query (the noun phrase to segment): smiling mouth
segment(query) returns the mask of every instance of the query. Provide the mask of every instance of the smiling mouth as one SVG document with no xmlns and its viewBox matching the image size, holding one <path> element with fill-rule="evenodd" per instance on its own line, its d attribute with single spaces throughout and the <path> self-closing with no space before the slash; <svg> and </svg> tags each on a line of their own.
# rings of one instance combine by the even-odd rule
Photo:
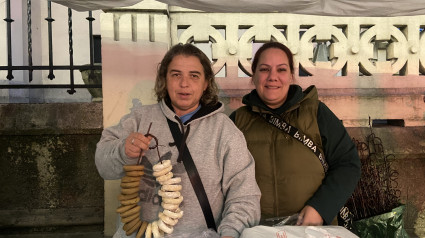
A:
<svg viewBox="0 0 425 238">
<path fill-rule="evenodd" d="M 266 88 L 271 89 L 277 89 L 281 87 L 277 86 L 265 86 Z"/>
</svg>

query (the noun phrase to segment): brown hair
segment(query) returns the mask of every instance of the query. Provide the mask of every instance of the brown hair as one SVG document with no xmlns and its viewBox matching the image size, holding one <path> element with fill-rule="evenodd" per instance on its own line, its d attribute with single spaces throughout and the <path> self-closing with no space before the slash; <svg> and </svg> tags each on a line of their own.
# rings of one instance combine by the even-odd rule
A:
<svg viewBox="0 0 425 238">
<path fill-rule="evenodd" d="M 254 74 L 256 70 L 256 68 L 258 64 L 259 59 L 262 53 L 266 50 L 272 48 L 274 48 L 282 50 L 287 55 L 289 63 L 289 67 L 292 75 L 294 74 L 294 64 L 293 55 L 289 48 L 281 43 L 279 42 L 267 42 L 260 47 L 255 54 L 251 67 L 252 73 Z"/>
<path fill-rule="evenodd" d="M 201 97 L 200 101 L 201 105 L 215 105 L 218 101 L 218 87 L 215 81 L 214 73 L 209 59 L 200 49 L 193 45 L 189 43 L 185 44 L 181 44 L 174 45 L 166 54 L 159 65 L 157 72 L 156 80 L 154 89 L 157 97 L 158 102 L 169 97 L 167 90 L 166 82 L 166 78 L 168 67 L 171 62 L 175 56 L 182 55 L 189 56 L 193 56 L 197 57 L 200 61 L 201 65 L 203 66 L 205 78 L 208 82 L 208 86 Z"/>
</svg>

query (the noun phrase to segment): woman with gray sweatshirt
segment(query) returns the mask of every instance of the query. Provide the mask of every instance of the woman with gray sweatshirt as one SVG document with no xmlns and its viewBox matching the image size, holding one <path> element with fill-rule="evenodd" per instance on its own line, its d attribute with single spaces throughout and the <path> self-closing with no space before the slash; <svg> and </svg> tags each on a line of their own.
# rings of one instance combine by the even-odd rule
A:
<svg viewBox="0 0 425 238">
<path fill-rule="evenodd" d="M 123 228 L 130 229 L 125 223 L 121 223 L 114 237 L 141 237 L 145 231 L 145 236 L 150 237 L 152 231 L 154 236 L 177 237 L 195 237 L 203 232 L 215 230 L 220 237 L 239 237 L 244 228 L 258 225 L 260 218 L 260 198 L 261 194 L 255 179 L 254 161 L 248 149 L 243 135 L 223 112 L 224 108 L 217 96 L 218 91 L 210 61 L 198 48 L 190 44 L 180 44 L 172 47 L 163 59 L 158 69 L 155 87 L 158 104 L 133 107 L 130 113 L 122 118 L 117 125 L 104 129 L 96 151 L 96 166 L 103 179 L 119 179 L 125 176 L 125 167 L 138 164 L 143 165 L 144 174 L 140 177 L 137 205 L 140 209 L 138 218 L 141 222 L 133 234 L 127 234 Z M 172 179 L 179 181 L 174 193 L 180 195 L 173 200 L 165 198 L 164 185 L 158 181 L 158 167 L 167 167 L 159 161 L 169 161 Z M 193 168 L 188 168 L 190 161 L 187 157 L 191 157 L 207 198 L 194 191 L 194 185 L 199 192 L 199 180 L 194 179 Z M 171 211 L 165 211 L 164 201 L 179 201 L 178 208 Z M 209 204 L 213 221 L 207 225 L 208 209 L 205 204 Z M 179 139 L 175 140 L 176 133 L 171 132 L 170 127 L 176 128 Z M 130 222 L 121 216 L 121 221 Z M 173 226 L 169 221 L 177 221 Z M 147 229 L 143 224 L 149 224 Z M 160 232 L 153 232 L 153 228 Z M 170 217 L 164 216 L 166 212 Z"/>
</svg>

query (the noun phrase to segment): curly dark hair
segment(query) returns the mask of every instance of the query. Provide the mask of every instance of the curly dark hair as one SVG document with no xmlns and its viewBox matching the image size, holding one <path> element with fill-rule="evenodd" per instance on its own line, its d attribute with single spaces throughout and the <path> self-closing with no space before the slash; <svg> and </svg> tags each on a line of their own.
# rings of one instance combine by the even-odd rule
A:
<svg viewBox="0 0 425 238">
<path fill-rule="evenodd" d="M 294 65 L 293 54 L 288 47 L 283 44 L 279 42 L 268 42 L 264 44 L 256 51 L 251 67 L 251 69 L 253 74 L 255 73 L 258 62 L 261 55 L 265 50 L 272 48 L 274 48 L 282 50 L 287 55 L 289 63 L 289 67 L 292 75 L 293 73 L 294 75 Z"/>
<path fill-rule="evenodd" d="M 218 87 L 215 81 L 215 76 L 209 59 L 200 49 L 193 45 L 189 43 L 185 44 L 181 44 L 174 45 L 166 54 L 158 66 L 156 80 L 154 89 L 157 97 L 158 102 L 164 99 L 170 98 L 167 91 L 166 78 L 168 67 L 171 62 L 175 56 L 181 55 L 188 56 L 193 56 L 197 57 L 200 61 L 201 65 L 203 66 L 205 78 L 208 82 L 207 88 L 201 97 L 200 101 L 201 105 L 215 105 L 218 101 Z"/>
</svg>

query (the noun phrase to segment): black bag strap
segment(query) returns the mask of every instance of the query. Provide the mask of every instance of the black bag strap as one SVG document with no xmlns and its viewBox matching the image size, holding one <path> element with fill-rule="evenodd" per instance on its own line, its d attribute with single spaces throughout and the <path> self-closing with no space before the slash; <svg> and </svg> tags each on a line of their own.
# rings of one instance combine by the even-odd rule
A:
<svg viewBox="0 0 425 238">
<path fill-rule="evenodd" d="M 301 131 L 295 127 L 291 125 L 281 118 L 281 117 L 267 113 L 261 113 L 262 117 L 269 123 L 284 132 L 288 134 L 303 144 L 313 152 L 318 158 L 324 169 L 325 173 L 326 173 L 329 167 L 321 150 L 322 150 L 321 147 L 317 146 L 315 142 Z"/>
<path fill-rule="evenodd" d="M 175 142 L 177 147 L 179 151 L 179 158 L 183 158 L 182 160 L 193 188 L 195 192 L 202 209 L 208 228 L 217 231 L 217 230 L 210 204 L 203 185 L 196 167 L 186 144 L 185 141 L 182 141 L 182 134 L 177 124 L 173 122 L 167 118 L 167 121 Z M 183 146 L 182 142 L 184 144 L 184 148 Z"/>
</svg>

